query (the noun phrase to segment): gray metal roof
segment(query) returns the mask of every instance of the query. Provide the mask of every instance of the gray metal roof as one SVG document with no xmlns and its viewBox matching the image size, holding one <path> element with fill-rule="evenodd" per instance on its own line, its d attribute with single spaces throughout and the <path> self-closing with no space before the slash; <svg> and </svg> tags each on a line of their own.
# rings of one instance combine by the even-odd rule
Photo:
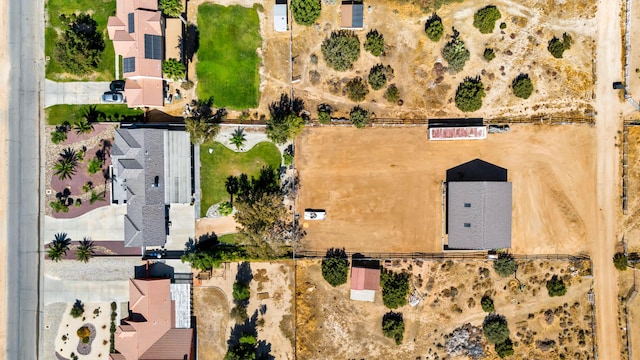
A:
<svg viewBox="0 0 640 360">
<path fill-rule="evenodd" d="M 164 135 L 165 151 L 164 161 L 165 193 L 164 195 L 166 203 L 180 203 L 185 204 L 191 202 L 193 192 L 191 178 L 191 163 L 192 159 L 191 154 L 191 145 L 189 133 L 184 131 L 165 131 Z"/>
<path fill-rule="evenodd" d="M 352 14 L 352 27 L 355 28 L 362 28 L 363 26 L 363 19 L 364 9 L 363 4 L 355 4 L 353 5 Z"/>
<path fill-rule="evenodd" d="M 493 182 L 481 181 L 479 182 L 448 182 L 448 203 L 447 212 L 448 234 L 448 249 L 498 249 L 511 247 L 512 194 L 512 184 L 508 182 Z"/>
</svg>

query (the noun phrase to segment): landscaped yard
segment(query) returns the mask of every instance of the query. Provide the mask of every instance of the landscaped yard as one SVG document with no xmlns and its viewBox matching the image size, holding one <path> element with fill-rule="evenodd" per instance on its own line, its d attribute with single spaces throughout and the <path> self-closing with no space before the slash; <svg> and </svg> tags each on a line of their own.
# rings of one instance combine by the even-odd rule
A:
<svg viewBox="0 0 640 360">
<path fill-rule="evenodd" d="M 258 144 L 247 152 L 235 152 L 227 148 L 219 142 L 201 144 L 200 149 L 201 171 L 201 187 L 202 191 L 201 210 L 202 218 L 206 215 L 207 210 L 210 206 L 225 200 L 229 201 L 229 196 L 225 188 L 225 180 L 229 175 L 238 176 L 243 173 L 247 174 L 250 178 L 259 174 L 260 169 L 266 166 L 279 167 L 281 163 L 281 155 L 275 144 L 268 142 L 263 142 Z M 211 154 L 208 149 L 212 149 Z"/>
<path fill-rule="evenodd" d="M 259 20 L 256 8 L 246 8 L 239 6 L 231 6 L 227 7 L 210 4 L 204 4 L 198 7 L 198 16 L 197 20 L 200 36 L 199 50 L 197 54 L 198 60 L 196 69 L 198 81 L 198 96 L 202 99 L 213 97 L 216 106 L 236 109 L 257 108 L 259 99 L 259 77 L 258 68 L 260 59 L 256 52 L 262 41 L 259 32 Z"/>
<path fill-rule="evenodd" d="M 109 81 L 114 79 L 115 59 L 115 54 L 112 42 L 109 38 L 106 28 L 109 16 L 115 15 L 116 5 L 116 0 L 110 0 L 95 1 L 89 0 L 47 0 L 45 6 L 47 13 L 47 19 L 45 33 L 45 55 L 50 59 L 46 64 L 46 78 L 57 81 L 71 81 L 82 80 Z M 59 16 L 63 14 L 79 13 L 86 12 L 92 15 L 92 18 L 97 22 L 99 31 L 102 31 L 105 45 L 101 61 L 96 72 L 90 75 L 81 77 L 75 76 L 67 73 L 57 64 L 53 58 L 53 53 L 55 45 L 58 40 L 58 30 L 61 29 L 62 23 Z"/>
<path fill-rule="evenodd" d="M 121 121 L 124 115 L 126 121 L 135 121 L 130 117 L 140 117 L 144 114 L 143 110 L 129 108 L 124 104 L 98 104 L 96 105 L 57 105 L 49 107 L 45 109 L 46 117 L 48 125 L 59 125 L 66 121 L 72 124 L 76 121 L 82 119 L 83 115 L 93 106 L 97 112 L 104 114 L 106 121 Z"/>
</svg>

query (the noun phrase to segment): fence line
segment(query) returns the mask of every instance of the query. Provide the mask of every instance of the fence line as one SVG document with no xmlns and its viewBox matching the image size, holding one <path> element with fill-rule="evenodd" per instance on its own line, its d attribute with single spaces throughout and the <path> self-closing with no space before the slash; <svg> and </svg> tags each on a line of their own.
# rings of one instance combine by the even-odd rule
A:
<svg viewBox="0 0 640 360">
<path fill-rule="evenodd" d="M 486 260 L 488 256 L 488 252 L 469 251 L 467 252 L 452 252 L 430 253 L 413 252 L 411 253 L 378 253 L 346 252 L 347 257 L 352 257 L 353 255 L 360 256 L 365 259 L 389 260 L 396 259 L 433 260 Z M 530 255 L 524 254 L 511 254 L 517 260 L 571 260 L 569 261 L 585 260 L 590 261 L 590 257 L 586 255 L 552 254 L 534 254 Z M 299 250 L 294 254 L 298 258 L 325 258 L 326 251 Z"/>
<path fill-rule="evenodd" d="M 595 125 L 595 116 L 589 116 L 569 117 L 553 116 L 535 116 L 531 117 L 503 117 L 483 119 L 483 125 L 512 124 L 529 124 L 552 125 L 587 124 L 590 125 Z M 375 118 L 370 120 L 368 126 L 372 127 L 379 126 L 424 126 L 428 125 L 430 121 L 437 120 L 437 118 L 415 118 L 411 119 L 395 118 Z M 331 124 L 322 125 L 315 118 L 310 121 L 309 126 L 353 126 L 348 118 L 333 118 Z"/>
<path fill-rule="evenodd" d="M 622 165 L 623 169 L 622 176 L 622 206 L 623 214 L 627 215 L 628 205 L 628 125 L 625 124 L 623 127 L 623 144 Z"/>
</svg>

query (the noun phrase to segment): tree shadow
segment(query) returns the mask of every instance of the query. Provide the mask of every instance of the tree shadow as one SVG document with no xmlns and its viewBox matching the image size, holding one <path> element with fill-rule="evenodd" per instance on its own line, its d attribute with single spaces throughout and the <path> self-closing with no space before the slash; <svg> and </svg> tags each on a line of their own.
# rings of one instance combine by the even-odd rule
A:
<svg viewBox="0 0 640 360">
<path fill-rule="evenodd" d="M 249 262 L 243 262 L 238 265 L 238 270 L 236 276 L 236 282 L 241 283 L 248 284 L 252 281 L 253 277 L 251 267 Z"/>
<path fill-rule="evenodd" d="M 246 319 L 243 323 L 237 323 L 231 330 L 231 335 L 227 342 L 229 352 L 233 352 L 239 356 L 243 356 L 247 358 L 254 358 L 260 360 L 273 360 L 276 358 L 271 353 L 271 344 L 263 340 L 259 340 L 252 344 L 240 340 L 248 337 L 252 337 L 257 340 L 258 333 L 257 329 L 258 319 L 258 310 L 255 310 L 251 317 Z M 250 354 L 255 354 L 255 357 L 250 356 Z"/>
<path fill-rule="evenodd" d="M 194 56 L 197 52 L 199 48 L 199 30 L 195 24 L 189 24 L 185 30 L 185 36 L 180 40 L 183 42 L 184 56 L 188 61 L 192 61 Z"/>
</svg>

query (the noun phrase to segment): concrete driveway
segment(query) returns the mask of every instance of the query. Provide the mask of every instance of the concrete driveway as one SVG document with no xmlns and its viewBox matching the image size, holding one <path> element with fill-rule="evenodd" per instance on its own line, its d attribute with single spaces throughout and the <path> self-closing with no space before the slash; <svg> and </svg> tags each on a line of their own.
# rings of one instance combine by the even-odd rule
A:
<svg viewBox="0 0 640 360">
<path fill-rule="evenodd" d="M 46 274 L 44 282 L 45 286 L 44 292 L 45 306 L 53 303 L 62 302 L 66 303 L 71 302 L 75 302 L 76 299 L 80 299 L 84 302 L 108 302 L 115 301 L 120 303 L 128 301 L 129 295 L 129 280 L 99 281 L 65 281 L 53 278 Z"/>
<path fill-rule="evenodd" d="M 106 241 L 111 240 L 120 241 L 124 240 L 124 216 L 126 213 L 126 204 L 120 205 L 111 205 L 98 208 L 78 217 L 69 219 L 57 219 L 50 216 L 45 216 L 44 223 L 44 244 L 48 243 L 53 240 L 56 233 L 67 233 L 70 238 L 75 241 L 82 240 L 83 237 L 88 237 L 97 241 Z"/>
<path fill-rule="evenodd" d="M 56 82 L 46 79 L 45 86 L 45 108 L 48 107 L 59 104 L 97 104 L 101 103 L 101 96 L 105 91 L 109 91 L 109 86 L 110 82 Z"/>
</svg>

